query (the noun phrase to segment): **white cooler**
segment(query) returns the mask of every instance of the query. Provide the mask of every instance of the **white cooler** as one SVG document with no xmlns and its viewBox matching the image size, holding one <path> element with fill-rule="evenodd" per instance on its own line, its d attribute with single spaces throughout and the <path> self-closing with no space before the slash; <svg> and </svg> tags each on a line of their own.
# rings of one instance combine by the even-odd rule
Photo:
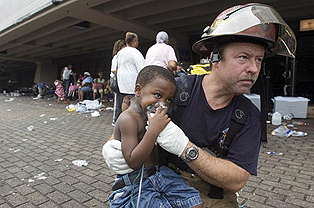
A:
<svg viewBox="0 0 314 208">
<path fill-rule="evenodd" d="M 260 95 L 256 94 L 252 94 L 254 93 L 250 94 L 244 94 L 244 96 L 245 96 L 249 99 L 250 99 L 253 104 L 260 110 Z"/>
<path fill-rule="evenodd" d="M 307 111 L 309 98 L 299 97 L 286 97 L 278 96 L 273 99 L 274 103 L 274 111 L 272 112 L 278 112 L 280 113 L 282 117 L 290 113 L 292 113 L 293 114 L 295 118 L 306 118 L 307 116 Z"/>
</svg>

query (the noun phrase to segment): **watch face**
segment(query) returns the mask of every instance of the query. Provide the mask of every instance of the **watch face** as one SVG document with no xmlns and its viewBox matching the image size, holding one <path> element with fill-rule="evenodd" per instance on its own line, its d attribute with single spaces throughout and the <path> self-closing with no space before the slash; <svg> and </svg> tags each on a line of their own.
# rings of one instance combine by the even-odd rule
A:
<svg viewBox="0 0 314 208">
<path fill-rule="evenodd" d="M 189 157 L 192 159 L 194 159 L 197 155 L 197 151 L 193 150 L 192 149 L 189 153 Z"/>
</svg>

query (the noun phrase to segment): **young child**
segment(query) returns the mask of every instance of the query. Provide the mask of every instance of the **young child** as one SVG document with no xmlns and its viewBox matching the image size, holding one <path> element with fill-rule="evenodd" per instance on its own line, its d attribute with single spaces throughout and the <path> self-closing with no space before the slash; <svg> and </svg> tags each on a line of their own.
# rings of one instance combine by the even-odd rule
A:
<svg viewBox="0 0 314 208">
<path fill-rule="evenodd" d="M 74 84 L 70 86 L 69 87 L 69 96 L 67 96 L 71 99 L 74 99 L 75 95 L 75 93 L 78 89 L 81 84 L 81 81 L 79 80 L 75 82 L 74 83 Z"/>
<path fill-rule="evenodd" d="M 97 91 L 99 93 L 101 102 L 105 102 L 103 100 L 104 87 L 105 83 L 105 79 L 103 77 L 103 72 L 99 72 L 98 75 L 100 77 L 96 78 L 95 79 L 93 85 L 92 83 L 93 97 L 94 101 L 96 98 Z"/>
<path fill-rule="evenodd" d="M 139 207 L 143 208 L 152 207 L 159 205 L 163 205 L 163 207 L 202 207 L 202 202 L 197 190 L 187 185 L 182 177 L 175 173 L 172 169 L 162 166 L 158 167 L 158 151 L 155 143 L 159 134 L 170 121 L 166 111 L 159 107 L 153 117 L 147 116 L 148 107 L 158 102 L 163 102 L 167 108 L 174 96 L 176 89 L 175 81 L 170 71 L 158 66 L 147 66 L 142 69 L 138 75 L 135 88 L 135 96 L 129 108 L 120 115 L 116 123 L 114 131 L 114 138 L 121 141 L 121 147 L 122 153 L 129 167 L 135 171 L 123 175 L 117 174 L 117 179 L 112 189 L 114 191 L 109 198 L 112 208 L 132 207 L 132 205 L 137 204 L 141 174 L 141 168 L 144 164 L 143 178 L 141 187 Z M 149 119 L 149 125 L 146 131 L 148 117 Z"/>
<path fill-rule="evenodd" d="M 64 104 L 65 104 L 69 103 L 67 102 L 64 89 L 62 85 L 62 81 L 58 80 L 55 80 L 54 83 L 56 87 L 55 92 L 56 96 L 57 94 L 58 100 L 58 104 L 62 103 L 61 102 L 61 100 L 64 100 Z"/>
</svg>

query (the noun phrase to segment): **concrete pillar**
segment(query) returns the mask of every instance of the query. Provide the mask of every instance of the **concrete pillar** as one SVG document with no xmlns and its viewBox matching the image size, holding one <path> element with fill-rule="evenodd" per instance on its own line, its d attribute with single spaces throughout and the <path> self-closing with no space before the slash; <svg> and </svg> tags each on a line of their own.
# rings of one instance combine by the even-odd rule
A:
<svg viewBox="0 0 314 208">
<path fill-rule="evenodd" d="M 45 82 L 49 85 L 53 84 L 53 83 L 58 77 L 57 78 L 58 70 L 57 65 L 52 63 L 50 59 L 44 59 L 46 60 L 41 60 L 37 62 L 36 61 L 37 68 L 36 66 L 36 71 L 34 79 L 34 83 Z"/>
</svg>

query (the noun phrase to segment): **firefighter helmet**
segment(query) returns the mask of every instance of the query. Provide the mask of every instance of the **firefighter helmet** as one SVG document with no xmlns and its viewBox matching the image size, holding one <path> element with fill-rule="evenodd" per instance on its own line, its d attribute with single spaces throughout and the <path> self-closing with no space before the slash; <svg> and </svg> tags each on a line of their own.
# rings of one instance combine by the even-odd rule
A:
<svg viewBox="0 0 314 208">
<path fill-rule="evenodd" d="M 195 43 L 192 47 L 195 52 L 203 56 L 208 57 L 210 52 L 215 51 L 221 44 L 232 41 L 252 41 L 260 44 L 265 47 L 266 57 L 267 57 L 277 54 L 293 57 L 296 50 L 296 38 L 293 31 L 276 11 L 274 8 L 264 4 L 250 3 L 251 4 L 240 5 L 229 8 L 218 15 L 210 27 L 208 25 L 204 30 L 204 34 L 202 35 L 202 39 Z"/>
</svg>

